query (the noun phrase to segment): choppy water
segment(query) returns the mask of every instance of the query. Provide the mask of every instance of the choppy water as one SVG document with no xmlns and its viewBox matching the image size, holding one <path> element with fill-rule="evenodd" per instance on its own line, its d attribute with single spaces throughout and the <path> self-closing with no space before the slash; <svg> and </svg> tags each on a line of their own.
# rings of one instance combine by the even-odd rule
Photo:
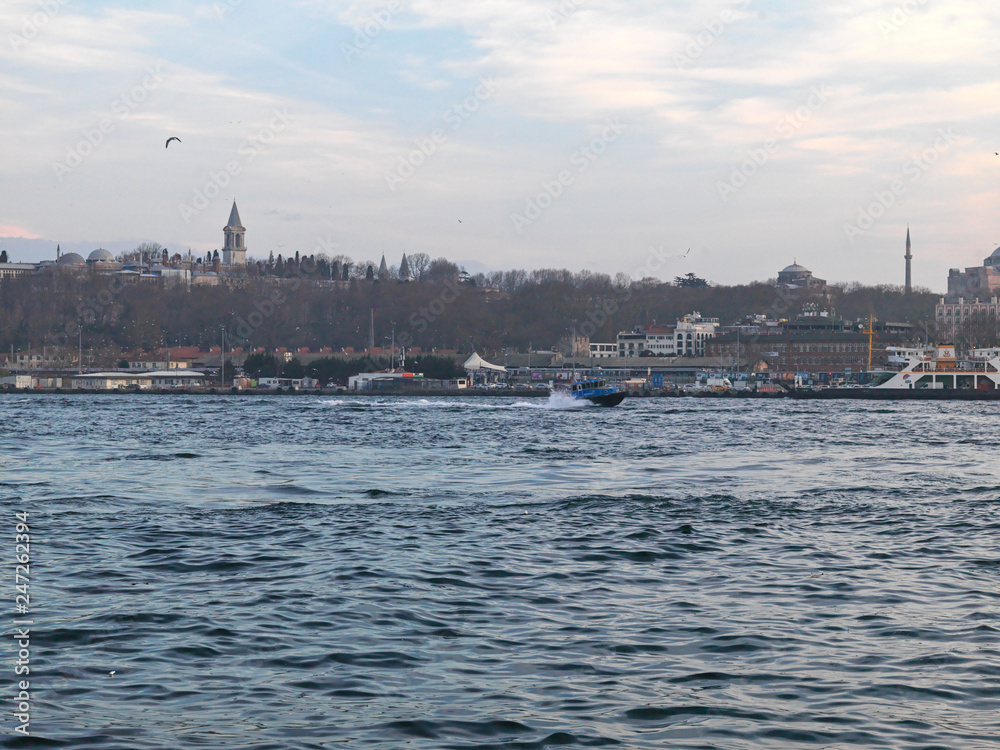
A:
<svg viewBox="0 0 1000 750">
<path fill-rule="evenodd" d="M 5 738 L 3 746 L 89 748 L 802 748 L 996 748 L 1000 734 L 1000 430 L 997 404 L 746 401 L 683 399 L 628 401 L 619 409 L 564 409 L 535 400 L 48 396 L 0 395 L 0 493 L 6 525 L 3 579 L 5 633 L 12 622 L 14 511 L 28 510 L 32 529 L 32 739 Z M 9 644 L 0 676 L 4 730 L 11 731 L 14 647 Z"/>
</svg>

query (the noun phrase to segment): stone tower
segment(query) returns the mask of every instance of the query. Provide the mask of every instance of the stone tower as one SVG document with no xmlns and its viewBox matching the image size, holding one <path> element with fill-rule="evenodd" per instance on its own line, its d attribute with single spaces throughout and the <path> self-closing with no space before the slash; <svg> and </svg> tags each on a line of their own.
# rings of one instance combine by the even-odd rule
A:
<svg viewBox="0 0 1000 750">
<path fill-rule="evenodd" d="M 225 266 L 246 266 L 245 228 L 241 224 L 240 218 L 236 204 L 234 200 L 228 223 L 224 228 L 225 242 L 222 254 L 222 261 Z"/>
<path fill-rule="evenodd" d="M 906 252 L 904 257 L 906 262 L 905 271 L 905 292 L 909 295 L 912 291 L 911 268 L 911 259 L 912 261 L 910 235 L 908 226 L 907 225 L 906 244 L 905 246 Z"/>
</svg>

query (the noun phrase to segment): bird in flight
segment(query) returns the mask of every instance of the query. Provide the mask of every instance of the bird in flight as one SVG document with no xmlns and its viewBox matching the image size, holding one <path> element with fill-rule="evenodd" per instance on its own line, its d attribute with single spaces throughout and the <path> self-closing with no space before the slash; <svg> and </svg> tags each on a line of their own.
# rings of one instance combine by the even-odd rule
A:
<svg viewBox="0 0 1000 750">
<path fill-rule="evenodd" d="M 691 252 L 691 248 L 687 248 L 689 249 L 683 254 L 677 256 L 677 258 L 682 259 L 686 258 L 689 254 Z"/>
<path fill-rule="evenodd" d="M 458 220 L 458 223 L 462 223 L 462 221 L 460 220 Z"/>
<path fill-rule="evenodd" d="M 169 138 L 168 138 L 165 144 L 165 148 L 169 147 L 169 143 L 176 140 L 179 144 L 182 141 L 177 137 L 171 137 Z"/>
</svg>

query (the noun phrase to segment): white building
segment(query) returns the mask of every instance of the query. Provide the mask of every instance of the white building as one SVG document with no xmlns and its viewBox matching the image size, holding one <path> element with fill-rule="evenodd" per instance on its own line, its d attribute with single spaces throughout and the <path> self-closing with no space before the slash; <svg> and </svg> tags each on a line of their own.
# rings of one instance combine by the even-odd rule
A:
<svg viewBox="0 0 1000 750">
<path fill-rule="evenodd" d="M 379 381 L 384 382 L 393 381 L 400 384 L 404 380 L 423 377 L 421 373 L 416 373 L 400 371 L 381 371 L 383 372 L 365 373 L 360 373 L 354 376 L 350 376 L 348 380 L 348 390 L 372 390 L 374 382 Z"/>
<path fill-rule="evenodd" d="M 596 359 L 609 358 L 613 358 L 618 356 L 618 345 L 615 343 L 592 343 L 589 343 L 589 356 Z"/>
<path fill-rule="evenodd" d="M 257 382 L 259 387 L 274 388 L 280 388 L 294 390 L 300 390 L 304 388 L 317 388 L 319 384 L 317 380 L 312 378 L 306 377 L 297 379 L 289 378 L 276 377 L 274 378 L 259 378 Z"/>
<path fill-rule="evenodd" d="M 679 320 L 675 329 L 674 340 L 674 348 L 675 356 L 705 357 L 705 342 L 709 339 L 714 337 L 719 326 L 719 318 L 703 318 L 699 313 L 695 311 Z"/>
<path fill-rule="evenodd" d="M 155 388 L 174 388 L 200 386 L 204 384 L 204 373 L 188 370 L 173 370 L 135 373 L 116 371 L 92 373 L 74 375 L 71 380 L 73 389 L 103 390 L 118 390 L 130 388 L 145 390 Z"/>
<path fill-rule="evenodd" d="M 646 328 L 637 327 L 630 332 L 620 332 L 617 337 L 617 354 L 611 356 L 628 357 L 648 356 L 665 357 L 675 357 L 675 343 L 674 328 L 669 326 L 658 326 L 654 325 Z"/>
</svg>

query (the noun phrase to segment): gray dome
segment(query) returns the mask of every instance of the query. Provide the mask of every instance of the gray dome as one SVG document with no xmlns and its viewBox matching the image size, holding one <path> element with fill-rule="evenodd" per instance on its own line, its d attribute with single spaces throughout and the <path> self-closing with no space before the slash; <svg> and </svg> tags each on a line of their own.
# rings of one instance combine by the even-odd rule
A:
<svg viewBox="0 0 1000 750">
<path fill-rule="evenodd" d="M 98 248 L 88 255 L 88 262 L 114 262 L 115 259 L 112 253 L 102 248 Z"/>
<path fill-rule="evenodd" d="M 63 266 L 78 265 L 85 265 L 86 262 L 82 256 L 75 252 L 71 252 L 62 255 L 58 260 L 58 264 Z"/>
<path fill-rule="evenodd" d="M 810 273 L 810 271 L 804 267 L 796 263 L 795 263 L 782 269 L 781 273 Z"/>
<path fill-rule="evenodd" d="M 989 257 L 984 260 L 984 265 L 993 266 L 1000 266 L 1000 247 L 998 247 Z"/>
</svg>

